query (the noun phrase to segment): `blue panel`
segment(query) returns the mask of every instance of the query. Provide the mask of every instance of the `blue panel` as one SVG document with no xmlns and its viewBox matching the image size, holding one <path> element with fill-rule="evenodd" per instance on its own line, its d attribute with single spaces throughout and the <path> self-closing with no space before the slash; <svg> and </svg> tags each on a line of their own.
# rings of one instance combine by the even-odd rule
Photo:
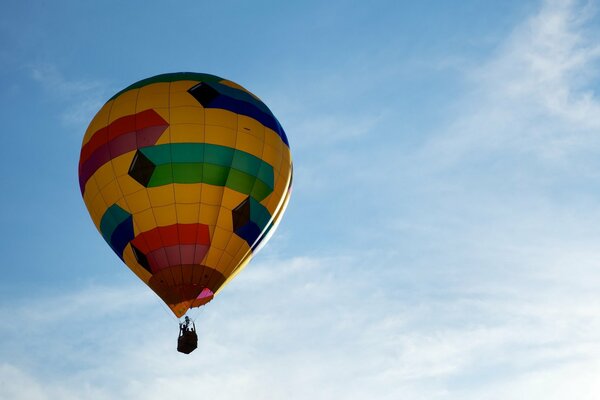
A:
<svg viewBox="0 0 600 400">
<path fill-rule="evenodd" d="M 132 216 L 130 217 L 117 226 L 113 233 L 111 237 L 110 244 L 111 247 L 120 258 L 123 259 L 123 254 L 124 250 L 127 245 L 134 237 L 134 231 L 133 227 Z"/>
<path fill-rule="evenodd" d="M 240 237 L 247 242 L 251 248 L 256 240 L 257 240 L 261 233 L 261 229 L 254 223 L 250 221 L 250 222 L 234 231 Z"/>
</svg>

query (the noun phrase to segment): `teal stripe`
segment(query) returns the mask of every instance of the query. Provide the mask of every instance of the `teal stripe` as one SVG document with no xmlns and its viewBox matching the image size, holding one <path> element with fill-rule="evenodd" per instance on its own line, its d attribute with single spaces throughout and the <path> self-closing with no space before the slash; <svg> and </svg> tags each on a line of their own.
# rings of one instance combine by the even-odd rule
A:
<svg viewBox="0 0 600 400">
<path fill-rule="evenodd" d="M 111 238 L 113 233 L 117 227 L 119 225 L 132 215 L 128 213 L 116 204 L 115 204 L 108 208 L 102 217 L 100 225 L 100 230 L 103 236 L 108 243 L 111 243 Z"/>
<path fill-rule="evenodd" d="M 265 207 L 254 199 L 255 198 L 250 198 L 250 218 L 262 231 L 266 227 L 271 217 L 269 212 L 266 207 Z"/>
</svg>

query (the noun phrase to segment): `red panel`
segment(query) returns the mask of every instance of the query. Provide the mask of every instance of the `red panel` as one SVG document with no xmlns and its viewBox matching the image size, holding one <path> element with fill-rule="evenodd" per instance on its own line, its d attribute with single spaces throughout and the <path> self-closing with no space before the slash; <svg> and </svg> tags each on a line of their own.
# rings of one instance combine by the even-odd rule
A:
<svg viewBox="0 0 600 400">
<path fill-rule="evenodd" d="M 157 228 L 159 232 L 163 242 L 163 246 L 168 247 L 166 246 L 171 246 L 179 244 L 178 227 L 179 225 L 175 224 L 170 226 L 160 227 Z"/>
<path fill-rule="evenodd" d="M 178 226 L 179 242 L 182 244 L 195 244 L 197 239 L 197 233 L 199 225 L 197 224 L 179 224 Z"/>
<path fill-rule="evenodd" d="M 152 109 L 148 109 L 134 115 L 135 117 L 135 129 L 138 130 L 144 129 L 151 126 L 164 125 L 169 125 L 157 112 Z"/>
<path fill-rule="evenodd" d="M 108 130 L 106 127 L 97 131 L 87 143 L 83 147 L 81 151 L 80 160 L 80 164 L 86 161 L 91 155 L 93 153 L 99 148 L 104 145 L 108 142 Z"/>
<path fill-rule="evenodd" d="M 132 242 L 138 249 L 146 254 L 162 247 L 166 247 L 184 244 L 195 244 L 207 246 L 210 244 L 209 229 L 207 225 L 201 224 L 175 224 L 164 227 L 158 227 L 148 231 L 140 233 L 134 238 Z"/>
<path fill-rule="evenodd" d="M 198 232 L 198 236 L 196 240 L 196 243 L 210 245 L 210 234 L 208 225 L 200 224 L 199 225 Z"/>
<path fill-rule="evenodd" d="M 132 115 L 124 116 L 112 122 L 108 127 L 109 134 L 108 135 L 108 140 L 111 141 L 116 138 L 126 133 L 133 132 L 136 130 L 136 115 L 134 114 Z"/>
</svg>

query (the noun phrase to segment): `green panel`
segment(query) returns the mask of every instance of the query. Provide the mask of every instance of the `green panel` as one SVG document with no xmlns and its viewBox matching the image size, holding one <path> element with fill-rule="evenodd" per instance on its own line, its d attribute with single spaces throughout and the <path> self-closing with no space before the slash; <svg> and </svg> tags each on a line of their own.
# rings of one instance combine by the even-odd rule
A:
<svg viewBox="0 0 600 400">
<path fill-rule="evenodd" d="M 275 188 L 274 187 L 274 172 L 273 167 L 269 164 L 263 161 L 257 174 L 257 177 L 271 189 Z"/>
<path fill-rule="evenodd" d="M 176 163 L 172 164 L 173 174 L 173 181 L 176 183 L 198 183 L 203 181 L 203 166 L 207 164 L 195 163 Z"/>
<path fill-rule="evenodd" d="M 170 151 L 173 164 L 174 163 L 200 163 L 204 162 L 205 147 L 203 143 L 175 143 L 168 145 L 154 146 L 159 147 L 164 146 L 166 151 Z"/>
<path fill-rule="evenodd" d="M 212 164 L 227 167 L 231 166 L 234 155 L 235 150 L 229 147 L 211 144 L 205 144 L 205 149 L 204 162 Z"/>
<path fill-rule="evenodd" d="M 262 164 L 262 160 L 248 153 L 236 149 L 231 166 L 236 169 L 246 173 L 253 176 L 256 176 Z"/>
<path fill-rule="evenodd" d="M 173 183 L 173 177 L 172 164 L 165 164 L 156 167 L 148 183 L 147 187 L 155 187 Z"/>
<path fill-rule="evenodd" d="M 248 194 L 252 191 L 253 186 L 256 179 L 255 177 L 240 171 L 232 168 L 230 171 L 228 180 L 227 181 L 227 187 L 228 187 L 241 193 Z"/>
<path fill-rule="evenodd" d="M 225 186 L 229 172 L 229 168 L 212 164 L 205 163 L 203 169 L 203 182 L 209 184 L 219 186 Z"/>
<path fill-rule="evenodd" d="M 160 145 L 144 147 L 139 149 L 140 152 L 151 161 L 154 165 L 158 165 L 167 164 L 171 163 L 171 152 L 170 145 Z"/>
<path fill-rule="evenodd" d="M 258 179 L 257 178 L 251 191 L 250 193 L 251 197 L 255 198 L 256 200 L 261 201 L 265 198 L 272 193 L 273 189 L 266 185 L 265 183 Z"/>
</svg>

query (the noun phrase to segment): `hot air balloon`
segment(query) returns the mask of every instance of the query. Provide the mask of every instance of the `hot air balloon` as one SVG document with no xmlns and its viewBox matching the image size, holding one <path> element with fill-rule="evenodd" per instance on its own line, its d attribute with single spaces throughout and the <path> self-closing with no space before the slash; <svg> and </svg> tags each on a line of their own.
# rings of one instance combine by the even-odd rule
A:
<svg viewBox="0 0 600 400">
<path fill-rule="evenodd" d="M 98 231 L 121 260 L 162 299 L 179 319 L 190 309 L 207 304 L 244 267 L 275 230 L 288 203 L 292 181 L 292 164 L 288 139 L 280 124 L 268 107 L 255 95 L 236 83 L 210 74 L 182 72 L 158 75 L 132 84 L 109 99 L 93 118 L 84 136 L 79 163 L 79 184 L 85 204 Z M 181 326 L 184 333 L 191 330 L 188 318 Z"/>
</svg>

